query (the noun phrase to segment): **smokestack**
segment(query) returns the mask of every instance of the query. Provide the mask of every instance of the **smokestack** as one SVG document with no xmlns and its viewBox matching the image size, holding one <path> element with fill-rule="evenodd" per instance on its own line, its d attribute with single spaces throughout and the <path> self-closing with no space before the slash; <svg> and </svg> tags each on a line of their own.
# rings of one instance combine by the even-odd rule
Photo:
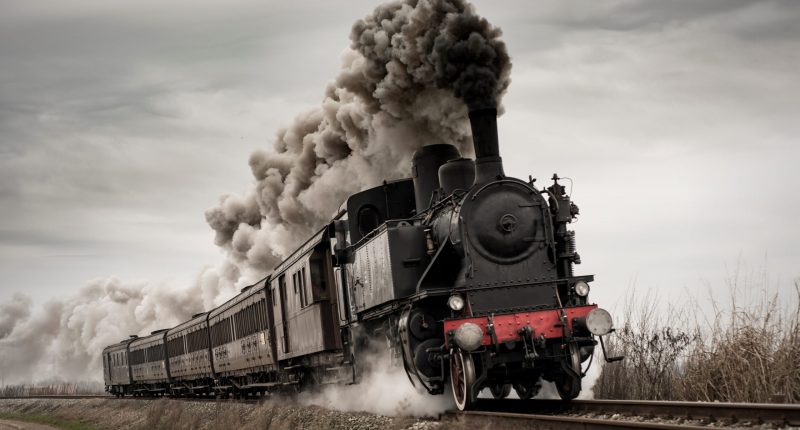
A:
<svg viewBox="0 0 800 430">
<path fill-rule="evenodd" d="M 499 147 L 497 127 L 497 110 L 493 107 L 483 107 L 470 110 L 469 117 L 471 125 L 474 149 L 476 158 L 475 161 L 475 184 L 487 183 L 498 179 L 504 177 L 502 164 L 502 160 L 499 154 Z"/>
</svg>

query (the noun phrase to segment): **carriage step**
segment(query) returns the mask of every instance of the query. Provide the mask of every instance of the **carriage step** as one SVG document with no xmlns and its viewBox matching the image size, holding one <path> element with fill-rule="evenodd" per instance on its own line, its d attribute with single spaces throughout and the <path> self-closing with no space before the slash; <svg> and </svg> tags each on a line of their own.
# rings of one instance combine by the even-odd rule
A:
<svg viewBox="0 0 800 430">
<path fill-rule="evenodd" d="M 353 384 L 352 379 L 337 379 L 339 380 L 325 381 L 320 383 L 320 385 L 331 385 L 335 384 L 338 385 L 342 384 L 346 384 L 348 385 Z"/>
<path fill-rule="evenodd" d="M 255 383 L 242 386 L 241 388 L 245 389 L 256 388 L 270 388 L 282 384 L 278 382 L 271 382 L 269 383 Z"/>
</svg>

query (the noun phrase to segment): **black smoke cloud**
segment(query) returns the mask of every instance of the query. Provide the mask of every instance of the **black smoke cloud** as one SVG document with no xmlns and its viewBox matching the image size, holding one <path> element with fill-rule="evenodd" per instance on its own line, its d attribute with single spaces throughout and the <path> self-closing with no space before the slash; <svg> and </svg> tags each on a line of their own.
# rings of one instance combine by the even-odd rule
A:
<svg viewBox="0 0 800 430">
<path fill-rule="evenodd" d="M 266 273 L 301 241 L 323 225 L 350 194 L 388 179 L 408 176 L 411 154 L 422 145 L 451 142 L 467 155 L 472 152 L 467 107 L 497 106 L 510 81 L 510 61 L 499 30 L 477 15 L 472 6 L 461 0 L 395 2 L 378 7 L 372 14 L 356 22 L 352 28 L 350 49 L 344 54 L 342 72 L 327 86 L 321 105 L 299 115 L 289 127 L 279 132 L 271 151 L 257 151 L 250 157 L 250 166 L 256 185 L 242 196 L 222 196 L 219 206 L 206 211 L 206 219 L 216 234 L 216 243 L 228 251 L 230 261 L 244 278 L 253 279 Z"/>
</svg>

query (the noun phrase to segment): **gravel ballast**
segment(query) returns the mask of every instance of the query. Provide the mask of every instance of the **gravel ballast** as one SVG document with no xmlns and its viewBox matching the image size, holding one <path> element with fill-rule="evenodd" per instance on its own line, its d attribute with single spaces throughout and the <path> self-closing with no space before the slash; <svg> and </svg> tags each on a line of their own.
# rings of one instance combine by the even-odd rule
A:
<svg viewBox="0 0 800 430">
<path fill-rule="evenodd" d="M 224 429 L 246 430 L 253 429 L 345 429 L 364 430 L 373 429 L 390 430 L 401 429 L 420 430 L 439 429 L 439 423 L 429 420 L 398 417 L 390 417 L 365 413 L 339 412 L 315 406 L 299 406 L 280 401 L 267 401 L 257 404 L 240 403 L 229 401 L 189 401 L 162 399 L 1 399 L 0 404 L 0 413 L 25 414 L 44 414 L 62 419 L 87 423 L 99 429 Z"/>
</svg>

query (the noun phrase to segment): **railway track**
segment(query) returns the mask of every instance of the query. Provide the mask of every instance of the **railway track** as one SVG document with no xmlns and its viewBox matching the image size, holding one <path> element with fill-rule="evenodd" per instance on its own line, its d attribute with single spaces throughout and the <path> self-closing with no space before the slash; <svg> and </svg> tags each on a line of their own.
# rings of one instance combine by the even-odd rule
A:
<svg viewBox="0 0 800 430">
<path fill-rule="evenodd" d="M 751 426 L 766 424 L 777 426 L 800 426 L 800 405 L 691 402 L 593 400 L 574 401 L 567 403 L 555 400 L 503 400 L 481 399 L 475 411 L 446 413 L 446 419 L 483 421 L 490 423 L 498 419 L 517 421 L 521 428 L 566 429 L 610 429 L 637 428 L 670 430 L 675 429 L 708 429 L 710 425 Z"/>
<path fill-rule="evenodd" d="M 118 398 L 112 395 L 35 395 L 33 396 L 0 396 L 0 400 L 20 399 L 24 400 L 29 399 L 65 399 L 69 400 L 86 399 L 101 399 L 127 401 L 144 400 L 156 400 L 162 398 L 176 400 L 208 402 L 227 402 L 250 403 L 259 403 L 257 402 L 268 400 L 270 396 L 261 396 L 241 398 L 236 398 L 232 397 L 226 398 L 218 398 L 211 396 L 191 397 L 147 396 L 137 397 L 129 396 Z"/>
<path fill-rule="evenodd" d="M 520 428 L 555 429 L 621 429 L 625 428 L 670 430 L 675 429 L 707 429 L 712 425 L 754 426 L 764 424 L 779 426 L 800 426 L 800 405 L 788 404 L 722 403 L 698 402 L 603 400 L 578 400 L 570 402 L 551 400 L 479 399 L 476 410 L 467 412 L 449 411 L 443 415 L 442 420 L 460 420 L 492 422 L 497 420 L 516 421 Z M 116 399 L 109 395 L 41 395 L 35 396 L 0 397 L 0 401 L 6 399 Z M 270 397 L 263 397 L 240 399 L 216 399 L 212 397 L 174 398 L 179 400 L 250 403 L 257 403 Z M 140 397 L 126 397 L 120 400 L 138 400 Z"/>
<path fill-rule="evenodd" d="M 104 394 L 99 394 L 97 395 L 42 395 L 20 396 L 0 396 L 0 400 L 15 399 L 99 399 L 112 399 L 116 397 L 110 395 Z"/>
</svg>

